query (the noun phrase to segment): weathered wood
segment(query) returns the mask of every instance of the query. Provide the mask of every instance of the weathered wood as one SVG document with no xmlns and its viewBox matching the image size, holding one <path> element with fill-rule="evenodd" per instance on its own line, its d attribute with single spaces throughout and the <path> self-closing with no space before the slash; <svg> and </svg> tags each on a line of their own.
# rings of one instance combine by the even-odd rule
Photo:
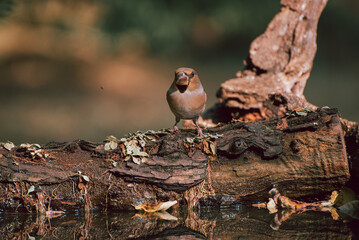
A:
<svg viewBox="0 0 359 240">
<path fill-rule="evenodd" d="M 239 198 L 254 201 L 259 198 L 265 198 L 270 186 L 284 189 L 286 195 L 296 198 L 313 195 L 314 196 L 322 193 L 327 194 L 333 189 L 337 189 L 341 184 L 345 184 L 349 177 L 349 169 L 344 142 L 344 137 L 339 117 L 328 114 L 330 112 L 322 111 L 317 115 L 309 112 L 307 117 L 287 119 L 283 129 L 282 146 L 282 154 L 276 155 L 265 161 L 265 155 L 261 156 L 254 151 L 248 151 L 234 158 L 232 157 L 221 158 L 221 161 L 214 161 L 211 165 L 213 186 L 218 194 L 228 194 Z M 277 123 L 277 128 L 283 128 L 283 118 L 282 121 L 270 121 L 273 126 Z M 310 185 L 309 189 L 304 186 Z M 278 136 L 278 133 L 272 133 Z"/>
<path fill-rule="evenodd" d="M 269 24 L 265 32 L 254 40 L 251 44 L 245 70 L 237 72 L 236 77 L 222 83 L 220 88 L 217 93 L 220 103 L 213 106 L 204 116 L 208 124 L 220 122 L 226 122 L 233 117 L 242 120 L 247 120 L 252 121 L 262 118 L 270 118 L 276 116 L 283 116 L 286 111 L 298 108 L 304 108 L 315 109 L 315 106 L 307 102 L 303 94 L 304 88 L 310 73 L 317 48 L 316 41 L 318 20 L 327 2 L 328 1 L 314 1 L 304 0 L 300 1 L 292 0 L 281 0 L 282 7 L 281 10 L 273 19 Z"/>
<path fill-rule="evenodd" d="M 122 166 L 110 170 L 110 172 L 118 176 L 124 177 L 126 180 L 133 181 L 145 181 L 149 183 L 155 184 L 169 190 L 183 191 L 203 181 L 206 175 L 206 168 L 208 161 L 208 157 L 202 152 L 197 151 L 193 156 L 189 157 L 175 151 L 172 147 L 171 153 L 163 155 L 162 151 L 158 152 L 154 157 L 148 159 L 147 162 L 139 165 L 132 162 L 128 162 Z M 162 145 L 165 145 L 173 141 L 174 136 L 164 137 Z M 181 144 L 181 140 L 177 138 L 178 143 Z"/>
<path fill-rule="evenodd" d="M 196 139 L 193 130 L 184 130 L 176 134 L 165 132 L 132 135 L 129 139 L 133 139 L 137 136 L 145 136 L 149 139 L 141 149 L 149 154 L 147 161 L 136 165 L 133 159 L 126 159 L 125 140 L 121 140 L 114 150 L 105 150 L 105 143 L 92 143 L 84 141 L 77 141 L 69 143 L 52 143 L 42 146 L 36 151 L 41 155 L 34 155 L 34 149 L 18 146 L 9 151 L 2 147 L 0 151 L 0 209 L 19 211 L 39 211 L 39 203 L 48 205 L 51 198 L 51 206 L 58 208 L 81 208 L 88 207 L 113 208 L 125 210 L 133 209 L 132 205 L 148 202 L 156 203 L 160 201 L 177 200 L 183 205 L 195 206 L 201 199 L 210 197 L 220 204 L 232 204 L 238 202 L 250 202 L 265 201 L 268 190 L 275 186 L 284 194 L 294 198 L 319 196 L 330 192 L 343 186 L 349 178 L 349 171 L 342 129 L 336 109 L 322 109 L 315 112 L 294 112 L 285 117 L 253 123 L 235 122 L 205 130 L 205 139 Z M 29 192 L 30 186 L 37 187 Z"/>
<path fill-rule="evenodd" d="M 348 186 L 353 189 L 356 193 L 359 193 L 359 184 L 358 186 L 359 178 L 359 128 L 358 123 L 349 121 L 342 118 L 343 126 L 345 129 L 345 140 L 348 158 L 349 163 L 351 167 L 350 169 L 351 177 L 349 183 L 348 181 Z"/>
</svg>

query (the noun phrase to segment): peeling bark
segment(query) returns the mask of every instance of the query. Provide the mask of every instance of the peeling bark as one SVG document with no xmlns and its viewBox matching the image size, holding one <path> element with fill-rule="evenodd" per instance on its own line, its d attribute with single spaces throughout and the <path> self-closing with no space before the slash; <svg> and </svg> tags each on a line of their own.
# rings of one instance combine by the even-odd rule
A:
<svg viewBox="0 0 359 240">
<path fill-rule="evenodd" d="M 237 72 L 236 78 L 225 81 L 221 86 L 217 93 L 220 103 L 212 107 L 204 116 L 208 124 L 222 122 L 227 122 L 233 117 L 241 120 L 254 121 L 261 118 L 269 118 L 277 116 L 283 116 L 286 111 L 301 108 L 315 109 L 316 107 L 306 101 L 303 93 L 306 82 L 309 77 L 317 47 L 316 43 L 317 27 L 320 15 L 328 1 L 313 1 L 305 0 L 301 1 L 289 0 L 281 0 L 282 7 L 281 10 L 273 19 L 269 24 L 265 32 L 254 40 L 250 46 L 249 55 L 246 61 L 246 70 Z M 215 114 L 220 111 L 222 114 Z"/>
<path fill-rule="evenodd" d="M 161 132 L 147 135 L 157 141 L 147 141 L 143 150 L 149 154 L 146 162 L 137 164 L 130 160 L 125 161 L 124 143 L 120 141 L 115 149 L 106 151 L 103 143 L 93 143 L 85 141 L 79 141 L 68 143 L 51 143 L 41 146 L 40 151 L 45 158 L 36 157 L 23 147 L 18 146 L 9 151 L 4 148 L 0 149 L 0 209 L 10 211 L 39 211 L 37 207 L 51 205 L 54 209 L 83 208 L 88 211 L 91 207 L 131 210 L 134 206 L 145 202 L 152 203 L 171 200 L 178 200 L 181 205 L 190 207 L 207 204 L 209 198 L 218 205 L 229 205 L 238 203 L 264 201 L 267 197 L 267 191 L 274 186 L 285 194 L 294 198 L 307 198 L 328 194 L 344 185 L 349 178 L 349 170 L 341 124 L 336 109 L 321 109 L 315 112 L 295 112 L 285 117 L 252 123 L 235 122 L 205 130 L 205 139 L 196 139 L 192 130 L 184 130 L 176 134 Z M 36 187 L 30 192 L 30 186 Z"/>
</svg>

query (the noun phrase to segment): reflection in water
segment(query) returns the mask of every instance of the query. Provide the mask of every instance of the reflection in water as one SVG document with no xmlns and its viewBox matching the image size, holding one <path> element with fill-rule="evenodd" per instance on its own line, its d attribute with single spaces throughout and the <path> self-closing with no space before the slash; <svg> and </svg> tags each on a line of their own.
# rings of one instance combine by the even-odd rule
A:
<svg viewBox="0 0 359 240">
<path fill-rule="evenodd" d="M 276 238 L 285 239 L 299 238 L 304 239 L 349 239 L 353 236 L 350 228 L 341 221 L 333 220 L 330 213 L 320 212 L 307 212 L 292 216 L 281 223 L 280 228 L 272 229 L 278 215 L 269 214 L 267 210 L 263 209 L 247 208 L 241 207 L 220 210 L 202 209 L 197 213 L 163 213 L 167 216 L 163 218 L 157 214 L 125 213 L 121 212 L 115 213 L 94 213 L 90 215 L 80 214 L 67 214 L 54 218 L 39 217 L 20 214 L 14 215 L 0 214 L 0 239 L 130 239 L 134 238 L 139 239 L 235 239 L 241 238 L 270 239 Z"/>
</svg>

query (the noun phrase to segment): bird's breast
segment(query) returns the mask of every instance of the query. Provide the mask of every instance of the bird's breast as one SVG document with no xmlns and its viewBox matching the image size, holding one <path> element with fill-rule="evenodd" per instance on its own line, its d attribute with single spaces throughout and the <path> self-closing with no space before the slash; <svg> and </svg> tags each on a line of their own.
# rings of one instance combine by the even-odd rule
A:
<svg viewBox="0 0 359 240">
<path fill-rule="evenodd" d="M 184 93 L 180 93 L 177 89 L 169 89 L 167 93 L 167 100 L 172 111 L 176 116 L 185 119 L 191 119 L 199 116 L 204 110 L 207 98 L 202 86 L 194 91 L 185 91 Z"/>
</svg>

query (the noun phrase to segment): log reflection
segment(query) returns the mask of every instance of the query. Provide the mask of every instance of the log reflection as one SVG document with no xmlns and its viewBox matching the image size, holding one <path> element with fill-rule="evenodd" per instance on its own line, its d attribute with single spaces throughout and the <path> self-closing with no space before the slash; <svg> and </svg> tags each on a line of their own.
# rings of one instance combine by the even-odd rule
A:
<svg viewBox="0 0 359 240">
<path fill-rule="evenodd" d="M 348 239 L 352 234 L 350 229 L 343 221 L 334 220 L 329 212 L 306 212 L 299 214 L 288 214 L 284 211 L 269 215 L 268 210 L 238 206 L 233 208 L 223 209 L 201 209 L 195 212 L 178 214 L 178 212 L 173 213 L 153 214 L 115 212 L 109 213 L 78 214 L 64 215 L 50 219 L 45 217 L 38 218 L 32 215 L 0 215 L 0 239 L 28 239 L 32 237 L 44 239 L 157 239 L 236 239 L 240 237 L 262 238 L 266 239 L 281 238 L 289 239 L 299 235 L 304 238 L 333 239 Z"/>
</svg>

